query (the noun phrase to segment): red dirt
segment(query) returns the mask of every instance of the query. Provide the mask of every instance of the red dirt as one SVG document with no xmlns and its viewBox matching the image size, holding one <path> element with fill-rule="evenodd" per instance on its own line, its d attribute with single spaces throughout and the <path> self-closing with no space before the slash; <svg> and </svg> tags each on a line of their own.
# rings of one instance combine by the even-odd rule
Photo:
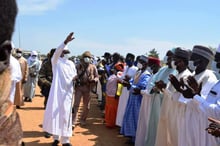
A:
<svg viewBox="0 0 220 146">
<path fill-rule="evenodd" d="M 71 142 L 73 146 L 126 146 L 125 142 L 128 140 L 128 139 L 119 134 L 119 128 L 114 128 L 112 129 L 106 128 L 104 124 L 103 125 L 103 120 L 101 112 L 99 109 L 96 97 L 93 97 L 91 103 L 91 108 L 88 119 L 87 118 L 87 123 L 84 127 L 79 126 L 75 127 L 74 132 L 73 130 L 73 135 L 71 138 Z M 20 116 L 20 117 L 22 124 L 22 128 L 24 133 L 23 140 L 24 141 L 26 146 L 50 146 L 53 141 L 52 137 L 50 138 L 45 138 L 44 135 L 42 128 L 42 124 L 44 111 L 43 106 L 44 97 L 39 96 L 40 94 L 38 86 L 36 90 L 36 95 L 32 102 L 25 102 L 25 106 L 24 106 L 17 110 Z"/>
</svg>

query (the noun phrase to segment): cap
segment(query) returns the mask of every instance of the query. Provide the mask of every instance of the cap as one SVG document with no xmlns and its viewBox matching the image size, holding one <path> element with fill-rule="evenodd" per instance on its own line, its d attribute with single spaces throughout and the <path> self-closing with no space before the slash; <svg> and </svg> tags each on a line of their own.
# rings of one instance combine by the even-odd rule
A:
<svg viewBox="0 0 220 146">
<path fill-rule="evenodd" d="M 178 58 L 178 57 L 181 58 L 188 60 L 189 60 L 190 56 L 190 55 L 189 51 L 184 48 L 179 47 L 175 49 L 174 56 Z"/>
<path fill-rule="evenodd" d="M 198 45 L 195 45 L 193 48 L 192 53 L 194 53 L 203 57 L 209 60 L 213 60 L 214 59 L 214 55 L 212 51 L 207 47 Z"/>
<path fill-rule="evenodd" d="M 160 65 L 160 60 L 158 58 L 152 57 L 148 57 L 148 64 L 155 64 Z"/>
</svg>

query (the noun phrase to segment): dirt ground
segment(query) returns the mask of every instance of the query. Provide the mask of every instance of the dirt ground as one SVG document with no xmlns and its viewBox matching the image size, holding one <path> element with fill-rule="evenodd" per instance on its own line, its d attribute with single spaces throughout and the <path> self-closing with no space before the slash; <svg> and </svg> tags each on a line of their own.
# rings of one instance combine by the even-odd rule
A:
<svg viewBox="0 0 220 146">
<path fill-rule="evenodd" d="M 73 135 L 71 138 L 71 144 L 74 146 L 128 146 L 128 144 L 126 144 L 127 138 L 119 134 L 119 128 L 115 128 L 111 129 L 105 127 L 102 116 L 101 112 L 99 109 L 96 97 L 93 97 L 91 103 L 91 108 L 88 119 L 87 118 L 87 123 L 84 127 L 79 126 L 75 127 L 74 132 L 73 130 Z M 22 127 L 24 135 L 23 140 L 24 141 L 26 146 L 50 146 L 53 141 L 52 137 L 50 138 L 45 138 L 44 135 L 42 128 L 42 124 L 44 111 L 43 106 L 44 97 L 40 96 L 39 88 L 37 88 L 36 91 L 36 95 L 32 102 L 25 102 L 25 105 L 21 107 L 22 108 L 17 110 L 20 116 L 21 121 L 22 123 Z"/>
</svg>

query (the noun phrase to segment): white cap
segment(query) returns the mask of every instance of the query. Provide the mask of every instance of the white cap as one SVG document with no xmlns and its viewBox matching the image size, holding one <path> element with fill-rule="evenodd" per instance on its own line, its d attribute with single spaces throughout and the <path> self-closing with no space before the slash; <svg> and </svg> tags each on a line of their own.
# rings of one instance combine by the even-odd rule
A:
<svg viewBox="0 0 220 146">
<path fill-rule="evenodd" d="M 220 43 L 216 51 L 216 52 L 220 53 Z"/>
</svg>

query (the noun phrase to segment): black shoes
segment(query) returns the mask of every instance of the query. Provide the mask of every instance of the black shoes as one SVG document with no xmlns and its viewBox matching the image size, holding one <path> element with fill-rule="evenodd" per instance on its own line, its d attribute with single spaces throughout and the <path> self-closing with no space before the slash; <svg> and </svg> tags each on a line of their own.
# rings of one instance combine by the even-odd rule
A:
<svg viewBox="0 0 220 146">
<path fill-rule="evenodd" d="M 50 138 L 52 135 L 50 133 L 46 132 L 44 132 L 44 137 L 46 138 Z"/>
<path fill-rule="evenodd" d="M 72 146 L 72 144 L 68 143 L 64 143 L 66 144 L 62 144 L 62 146 Z"/>
<path fill-rule="evenodd" d="M 52 146 L 58 146 L 59 142 L 58 140 L 54 140 L 54 143 L 53 141 Z"/>
<path fill-rule="evenodd" d="M 28 102 L 32 102 L 32 99 L 28 97 L 25 97 L 24 101 Z"/>
<path fill-rule="evenodd" d="M 58 146 L 59 142 L 60 141 L 56 140 L 52 143 L 52 146 Z M 64 143 L 66 144 L 62 144 L 62 146 L 72 146 L 72 144 L 68 143 Z"/>
</svg>

